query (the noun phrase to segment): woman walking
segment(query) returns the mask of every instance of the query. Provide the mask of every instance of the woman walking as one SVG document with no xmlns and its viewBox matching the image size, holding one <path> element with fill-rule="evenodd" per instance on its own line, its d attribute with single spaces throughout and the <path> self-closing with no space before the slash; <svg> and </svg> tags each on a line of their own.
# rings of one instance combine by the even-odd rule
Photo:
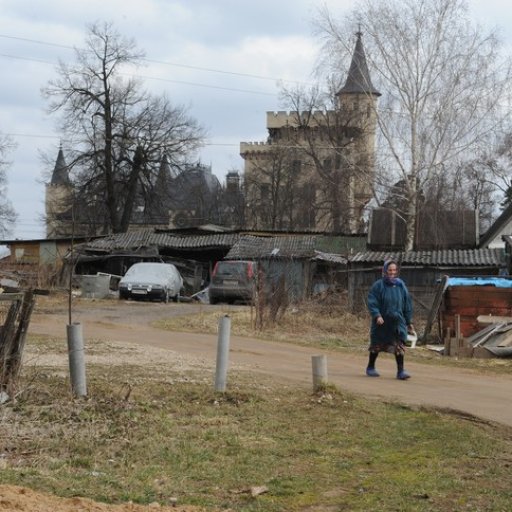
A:
<svg viewBox="0 0 512 512">
<path fill-rule="evenodd" d="M 366 369 L 366 375 L 370 377 L 380 377 L 375 367 L 376 360 L 381 351 L 394 353 L 397 366 L 397 379 L 405 380 L 411 377 L 404 369 L 404 360 L 405 342 L 407 338 L 407 333 L 414 331 L 412 320 L 412 303 L 410 295 L 404 282 L 398 277 L 399 271 L 397 262 L 391 260 L 384 263 L 382 277 L 373 284 L 368 295 L 368 307 L 371 317 L 371 332 L 368 365 Z"/>
</svg>

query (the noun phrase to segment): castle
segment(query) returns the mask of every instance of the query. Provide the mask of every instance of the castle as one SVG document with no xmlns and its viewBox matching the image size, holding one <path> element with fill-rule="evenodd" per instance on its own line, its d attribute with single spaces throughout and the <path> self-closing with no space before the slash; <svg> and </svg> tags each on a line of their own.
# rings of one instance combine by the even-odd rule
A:
<svg viewBox="0 0 512 512">
<path fill-rule="evenodd" d="M 228 173 L 225 187 L 221 186 L 209 167 L 197 163 L 179 171 L 171 169 L 165 154 L 150 183 L 141 183 L 131 211 L 128 230 L 140 227 L 170 228 L 196 226 L 211 223 L 235 228 L 299 231 L 307 230 L 340 233 L 357 233 L 365 230 L 363 216 L 366 207 L 373 196 L 375 137 L 377 119 L 376 110 L 379 93 L 371 82 L 362 41 L 362 34 L 358 32 L 346 83 L 336 92 L 334 109 L 314 109 L 285 112 L 267 112 L 266 121 L 268 136 L 265 142 L 240 142 L 240 155 L 245 160 L 243 191 L 237 172 Z M 63 152 L 60 148 L 51 179 L 46 188 L 46 221 L 48 238 L 75 235 L 87 236 L 110 233 L 102 190 L 90 193 L 86 202 L 70 178 Z"/>
<path fill-rule="evenodd" d="M 268 133 L 266 142 L 241 142 L 240 153 L 245 162 L 244 189 L 247 209 L 246 226 L 255 229 L 316 230 L 332 232 L 356 233 L 364 229 L 362 220 L 365 207 L 373 196 L 375 136 L 377 118 L 376 113 L 377 99 L 380 95 L 371 82 L 362 41 L 362 34 L 358 32 L 351 63 L 345 84 L 336 94 L 336 104 L 333 110 L 319 110 L 267 112 L 266 122 Z"/>
</svg>

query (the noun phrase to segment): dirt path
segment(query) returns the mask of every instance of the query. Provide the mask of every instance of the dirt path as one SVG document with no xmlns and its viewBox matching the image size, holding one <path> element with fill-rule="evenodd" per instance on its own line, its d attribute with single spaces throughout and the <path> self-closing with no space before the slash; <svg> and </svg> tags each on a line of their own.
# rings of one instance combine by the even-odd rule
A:
<svg viewBox="0 0 512 512">
<path fill-rule="evenodd" d="M 413 377 L 407 382 L 395 380 L 395 366 L 393 358 L 387 355 L 381 356 L 378 362 L 381 378 L 369 378 L 364 375 L 366 355 L 334 353 L 286 344 L 231 336 L 230 364 L 242 370 L 267 373 L 288 380 L 292 380 L 305 386 L 311 385 L 311 355 L 327 354 L 329 380 L 341 389 L 371 397 L 383 397 L 388 400 L 397 400 L 405 404 L 430 406 L 441 409 L 451 409 L 469 415 L 512 426 L 512 409 L 509 404 L 512 393 L 512 376 L 490 376 L 467 370 L 426 365 L 406 361 L 406 367 Z M 184 356 L 204 359 L 214 366 L 216 355 L 216 335 L 169 332 L 150 327 L 149 322 L 161 317 L 198 311 L 200 306 L 193 304 L 179 304 L 167 305 L 125 302 L 118 302 L 95 308 L 88 308 L 75 313 L 73 320 L 83 324 L 84 340 L 88 337 L 128 343 L 134 343 L 172 350 Z M 29 332 L 64 337 L 68 318 L 63 311 L 50 314 L 33 314 Z M 204 311 L 218 306 L 201 306 Z"/>
</svg>

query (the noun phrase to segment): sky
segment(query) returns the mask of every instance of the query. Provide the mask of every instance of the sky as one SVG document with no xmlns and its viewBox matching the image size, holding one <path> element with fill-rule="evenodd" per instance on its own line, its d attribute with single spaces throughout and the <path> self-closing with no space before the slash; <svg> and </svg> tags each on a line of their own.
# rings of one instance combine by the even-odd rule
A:
<svg viewBox="0 0 512 512">
<path fill-rule="evenodd" d="M 50 170 L 41 157 L 44 153 L 56 159 L 62 135 L 58 130 L 58 118 L 48 115 L 41 90 L 56 74 L 57 61 L 73 62 L 73 47 L 82 47 L 88 25 L 98 21 L 112 22 L 121 35 L 133 38 L 146 55 L 147 65 L 138 71 L 147 89 L 156 94 L 165 93 L 173 104 L 183 106 L 205 129 L 208 135 L 197 159 L 210 166 L 222 184 L 229 170 L 243 171 L 243 161 L 239 154 L 239 142 L 263 141 L 266 137 L 266 111 L 285 110 L 279 99 L 280 85 L 308 84 L 314 81 L 313 72 L 319 49 L 319 42 L 314 35 L 312 20 L 318 9 L 325 5 L 340 17 L 356 6 L 357 0 L 26 0 L 0 0 L 0 133 L 9 135 L 17 147 L 9 154 L 8 195 L 19 217 L 9 238 L 28 239 L 45 238 L 44 217 L 45 182 Z M 498 27 L 512 48 L 512 6 L 508 0 L 470 0 L 469 5 L 473 19 L 486 27 Z"/>
</svg>

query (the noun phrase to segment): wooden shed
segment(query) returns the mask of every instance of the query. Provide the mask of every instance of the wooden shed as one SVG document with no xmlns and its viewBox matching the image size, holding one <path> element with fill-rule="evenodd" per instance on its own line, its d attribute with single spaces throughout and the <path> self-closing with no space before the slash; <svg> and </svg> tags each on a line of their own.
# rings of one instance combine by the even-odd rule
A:
<svg viewBox="0 0 512 512">
<path fill-rule="evenodd" d="M 484 277 L 462 278 L 450 277 L 447 281 L 440 309 L 440 324 L 443 334 L 449 328 L 451 336 L 455 336 L 455 319 L 458 314 L 460 318 L 460 330 L 463 337 L 468 337 L 481 330 L 482 326 L 476 321 L 479 315 L 501 316 L 512 317 L 512 277 Z"/>
</svg>

